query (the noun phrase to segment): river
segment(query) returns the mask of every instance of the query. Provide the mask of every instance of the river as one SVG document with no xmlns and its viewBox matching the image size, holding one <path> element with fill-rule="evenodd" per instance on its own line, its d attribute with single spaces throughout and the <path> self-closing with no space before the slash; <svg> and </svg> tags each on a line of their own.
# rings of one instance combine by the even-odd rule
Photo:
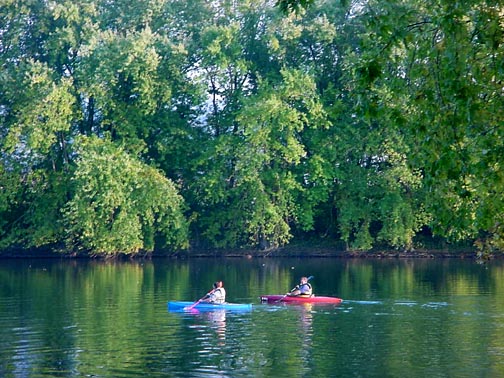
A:
<svg viewBox="0 0 504 378">
<path fill-rule="evenodd" d="M 502 259 L 483 264 L 461 259 L 360 259 L 326 258 L 283 259 L 267 258 L 234 258 L 228 259 L 197 258 L 188 260 L 156 259 L 149 261 L 107 261 L 54 259 L 0 259 L 0 377 L 10 378 L 55 377 L 335 377 L 504 377 L 504 265 Z M 169 300 L 195 301 L 208 291 L 216 279 L 224 280 L 228 302 L 253 303 L 251 312 L 169 312 L 167 306 Z M 343 298 L 340 305 L 304 305 L 260 304 L 259 297 L 264 294 L 283 294 L 293 287 L 303 275 L 310 276 L 315 294 Z"/>
</svg>

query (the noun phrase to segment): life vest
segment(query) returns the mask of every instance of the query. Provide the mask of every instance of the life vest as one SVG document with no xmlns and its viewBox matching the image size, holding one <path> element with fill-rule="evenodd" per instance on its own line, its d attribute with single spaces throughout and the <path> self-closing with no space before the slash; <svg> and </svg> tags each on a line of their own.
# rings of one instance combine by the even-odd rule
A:
<svg viewBox="0 0 504 378">
<path fill-rule="evenodd" d="M 211 297 L 209 298 L 211 303 L 224 303 L 226 294 L 225 289 L 222 287 L 215 289 L 213 293 L 209 296 Z"/>
<path fill-rule="evenodd" d="M 308 283 L 303 284 L 299 286 L 299 289 L 301 293 L 299 296 L 311 296 L 312 294 L 312 288 L 311 284 L 307 282 Z"/>
<path fill-rule="evenodd" d="M 291 295 L 299 297 L 310 297 L 313 295 L 312 292 L 312 287 L 310 283 L 306 283 L 304 284 L 298 285 L 291 290 L 291 293 L 292 293 L 297 290 L 299 290 L 300 294 L 290 294 Z"/>
</svg>

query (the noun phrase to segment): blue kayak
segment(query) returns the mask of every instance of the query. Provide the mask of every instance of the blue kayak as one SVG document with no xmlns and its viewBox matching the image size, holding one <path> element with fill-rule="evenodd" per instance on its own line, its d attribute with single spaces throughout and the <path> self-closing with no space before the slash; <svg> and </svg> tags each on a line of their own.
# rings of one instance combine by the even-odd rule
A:
<svg viewBox="0 0 504 378">
<path fill-rule="evenodd" d="M 168 304 L 168 311 L 183 311 L 192 309 L 202 311 L 222 310 L 243 311 L 252 311 L 252 304 L 224 303 L 220 304 L 200 302 L 192 308 L 195 302 L 181 301 L 170 301 Z"/>
</svg>

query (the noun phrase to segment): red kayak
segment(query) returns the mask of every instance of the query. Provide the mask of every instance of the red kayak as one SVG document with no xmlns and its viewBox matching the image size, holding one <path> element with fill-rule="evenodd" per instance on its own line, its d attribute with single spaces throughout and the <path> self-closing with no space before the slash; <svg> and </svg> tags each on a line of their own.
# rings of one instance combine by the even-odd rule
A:
<svg viewBox="0 0 504 378">
<path fill-rule="evenodd" d="M 276 295 L 262 295 L 260 298 L 261 302 L 272 303 L 282 302 L 289 303 L 319 303 L 334 304 L 343 302 L 341 298 L 322 296 L 317 296 L 313 295 L 309 297 L 294 296 Z"/>
</svg>

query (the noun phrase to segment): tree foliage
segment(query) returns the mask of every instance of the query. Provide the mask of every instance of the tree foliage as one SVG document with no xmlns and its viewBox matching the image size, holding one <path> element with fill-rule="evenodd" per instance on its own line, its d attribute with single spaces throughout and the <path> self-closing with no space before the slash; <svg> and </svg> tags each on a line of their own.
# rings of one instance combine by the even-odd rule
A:
<svg viewBox="0 0 504 378">
<path fill-rule="evenodd" d="M 350 250 L 367 250 L 376 247 L 415 249 L 418 234 L 426 231 L 450 241 L 473 243 L 484 252 L 504 249 L 503 190 L 503 78 L 504 8 L 496 1 L 417 0 L 399 1 L 284 0 L 146 1 L 60 0 L 47 2 L 5 1 L 0 9 L 0 248 L 59 247 L 98 254 L 151 252 L 166 246 L 176 251 L 191 246 L 227 248 L 246 247 L 275 248 L 309 235 L 344 241 Z"/>
<path fill-rule="evenodd" d="M 186 223 L 183 214 L 182 199 L 171 181 L 167 179 L 157 170 L 138 161 L 106 140 L 94 137 L 88 138 L 84 137 L 79 143 L 79 156 L 76 169 L 72 180 L 74 185 L 72 199 L 65 205 L 63 220 L 68 237 L 68 248 L 89 250 L 99 254 L 112 255 L 118 251 L 128 254 L 153 250 L 156 233 L 160 234 L 166 244 L 176 248 L 184 247 L 187 242 Z"/>
</svg>

